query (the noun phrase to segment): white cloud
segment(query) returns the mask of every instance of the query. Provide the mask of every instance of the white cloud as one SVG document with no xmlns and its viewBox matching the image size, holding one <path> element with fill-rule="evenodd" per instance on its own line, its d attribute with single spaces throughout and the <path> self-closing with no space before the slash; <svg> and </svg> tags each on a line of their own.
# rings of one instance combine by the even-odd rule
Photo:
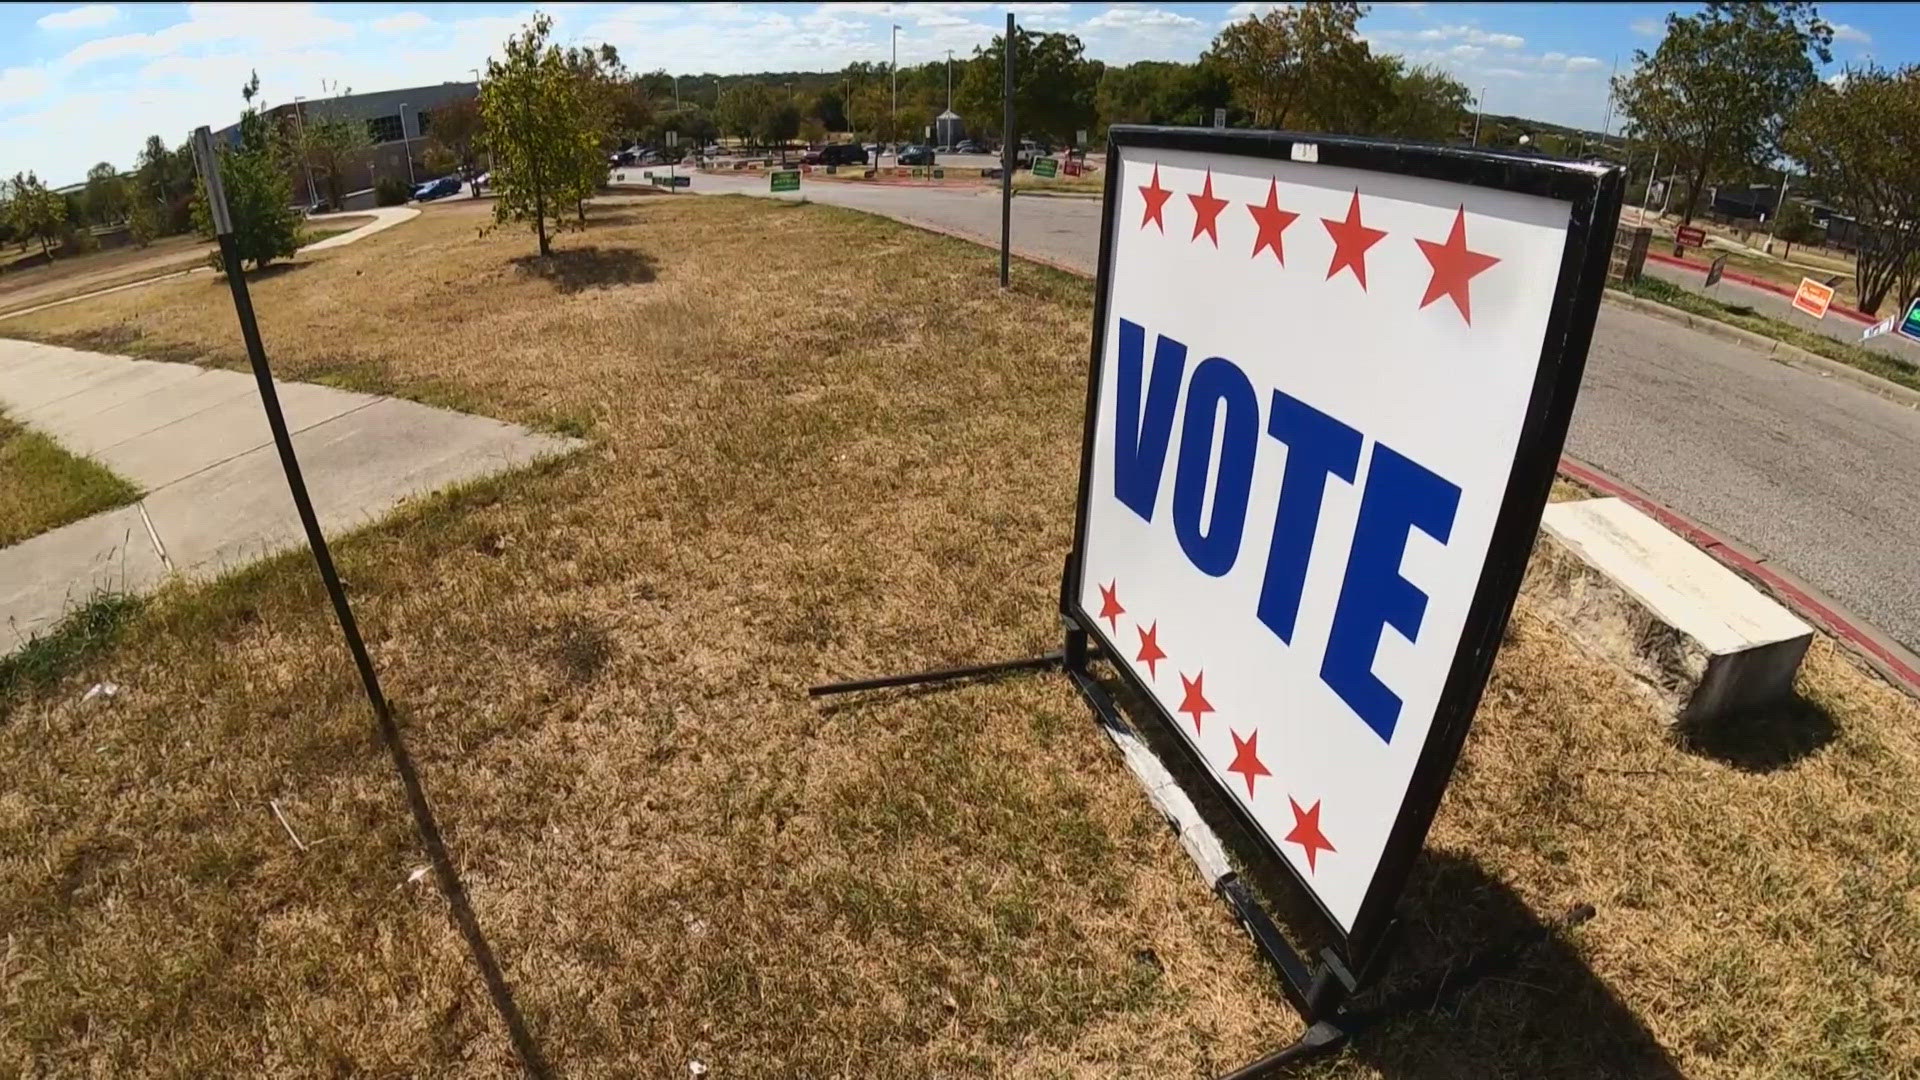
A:
<svg viewBox="0 0 1920 1080">
<path fill-rule="evenodd" d="M 432 25 L 432 20 L 420 12 L 406 11 L 374 20 L 371 24 L 371 29 L 377 33 L 390 35 L 407 33 L 423 29 Z"/>
<path fill-rule="evenodd" d="M 1233 4 L 1227 11 L 1222 26 L 1242 21 L 1252 17 L 1259 17 L 1276 8 L 1289 6 L 1285 3 L 1265 2 L 1242 2 Z"/>
<path fill-rule="evenodd" d="M 1604 62 L 1598 58 L 1587 56 L 1575 56 L 1566 59 L 1563 66 L 1565 70 L 1570 72 L 1579 71 L 1597 71 L 1605 66 Z"/>
<path fill-rule="evenodd" d="M 60 58 L 66 68 L 129 57 L 162 57 L 226 42 L 251 42 L 283 48 L 293 41 L 309 46 L 334 42 L 353 36 L 353 26 L 319 14 L 314 4 L 266 5 L 223 3 L 189 4 L 187 20 L 151 33 L 126 34 L 87 41 Z"/>
<path fill-rule="evenodd" d="M 1870 44 L 1873 40 L 1870 34 L 1848 24 L 1841 23 L 1832 25 L 1833 36 L 1835 41 L 1859 44 Z"/>
<path fill-rule="evenodd" d="M 35 67 L 14 67 L 0 70 L 0 107 L 27 102 L 44 95 L 52 85 L 43 69 Z"/>
<path fill-rule="evenodd" d="M 1114 7 L 1089 19 L 1084 25 L 1089 29 L 1102 29 L 1136 31 L 1161 30 L 1172 28 L 1191 29 L 1203 26 L 1200 21 L 1187 16 L 1156 8 Z"/>
<path fill-rule="evenodd" d="M 1506 49 L 1519 49 L 1525 45 L 1524 37 L 1513 34 L 1488 32 L 1476 27 L 1461 25 L 1446 25 L 1416 30 L 1392 29 L 1370 32 L 1373 37 L 1386 41 L 1409 41 L 1430 42 L 1457 41 L 1470 45 L 1489 46 Z"/>
<path fill-rule="evenodd" d="M 36 25 L 43 29 L 53 31 L 63 31 L 98 28 L 116 22 L 122 15 L 121 9 L 112 5 L 91 4 L 47 14 L 36 20 Z"/>
<path fill-rule="evenodd" d="M 1447 53 L 1456 59 L 1465 60 L 1477 59 L 1486 52 L 1482 46 L 1466 44 L 1450 47 Z"/>
<path fill-rule="evenodd" d="M 1641 18 L 1632 21 L 1628 27 L 1636 34 L 1647 37 L 1660 37 L 1664 31 L 1664 23 L 1660 20 L 1649 18 Z"/>
</svg>

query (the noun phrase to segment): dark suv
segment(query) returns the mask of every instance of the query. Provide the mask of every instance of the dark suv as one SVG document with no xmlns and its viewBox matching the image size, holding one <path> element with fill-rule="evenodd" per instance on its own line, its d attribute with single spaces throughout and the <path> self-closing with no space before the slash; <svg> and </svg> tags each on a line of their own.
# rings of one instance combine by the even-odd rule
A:
<svg viewBox="0 0 1920 1080">
<path fill-rule="evenodd" d="M 868 159 L 866 151 L 858 144 L 842 144 L 836 143 L 827 145 L 820 150 L 818 164 L 835 166 L 866 163 Z"/>
</svg>

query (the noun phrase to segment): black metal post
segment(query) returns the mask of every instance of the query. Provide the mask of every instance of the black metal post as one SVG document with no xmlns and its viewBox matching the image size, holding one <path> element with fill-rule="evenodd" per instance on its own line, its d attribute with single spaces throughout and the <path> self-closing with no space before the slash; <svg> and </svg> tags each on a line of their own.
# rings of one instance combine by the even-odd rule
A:
<svg viewBox="0 0 1920 1080">
<path fill-rule="evenodd" d="M 1004 102 L 1002 168 L 1002 218 L 1000 264 L 1000 284 L 1003 289 L 1010 286 L 1010 247 L 1012 183 L 1016 160 L 1017 137 L 1014 95 L 1015 91 L 1015 17 L 1010 11 L 1006 17 L 1006 25 L 1003 54 L 1004 68 L 1003 98 Z"/>
<path fill-rule="evenodd" d="M 203 126 L 193 133 L 192 146 L 216 232 L 219 251 L 261 401 L 298 516 L 383 739 L 401 779 L 409 809 L 456 923 L 465 937 L 524 1068 L 531 1076 L 544 1077 L 549 1071 L 512 998 L 511 991 L 479 927 L 381 687 L 335 567 L 309 495 L 279 400 L 258 328 L 209 129 Z"/>
</svg>

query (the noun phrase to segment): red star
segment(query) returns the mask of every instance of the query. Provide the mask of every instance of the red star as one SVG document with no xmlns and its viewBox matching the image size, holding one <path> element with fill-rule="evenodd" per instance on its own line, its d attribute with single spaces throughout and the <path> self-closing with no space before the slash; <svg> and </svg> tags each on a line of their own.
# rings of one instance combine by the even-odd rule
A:
<svg viewBox="0 0 1920 1080">
<path fill-rule="evenodd" d="M 1289 803 L 1295 818 L 1295 825 L 1285 838 L 1285 842 L 1299 843 L 1304 849 L 1311 873 L 1316 870 L 1316 858 L 1318 850 L 1336 851 L 1321 832 L 1319 824 L 1320 801 L 1316 800 L 1311 808 L 1304 811 L 1289 795 Z"/>
<path fill-rule="evenodd" d="M 1280 263 L 1284 266 L 1284 258 L 1281 233 L 1300 215 L 1279 208 L 1277 201 L 1277 182 L 1270 180 L 1269 194 L 1265 205 L 1246 204 L 1257 223 L 1256 239 L 1251 254 L 1257 257 L 1263 248 L 1270 249 Z"/>
<path fill-rule="evenodd" d="M 1142 644 L 1136 660 L 1148 664 L 1151 677 L 1157 677 L 1157 661 L 1166 657 L 1157 642 L 1157 621 L 1142 631 L 1136 626 Z"/>
<path fill-rule="evenodd" d="M 1443 295 L 1449 296 L 1465 321 L 1471 325 L 1468 280 L 1499 262 L 1498 258 L 1469 250 L 1466 246 L 1463 206 L 1458 209 L 1448 240 L 1443 244 L 1415 238 L 1431 266 L 1432 276 L 1420 306 L 1424 308 Z"/>
<path fill-rule="evenodd" d="M 1125 609 L 1121 606 L 1117 599 L 1117 579 L 1108 585 L 1098 587 L 1102 597 L 1102 608 L 1097 617 L 1109 620 L 1112 629 L 1117 633 L 1117 616 L 1124 613 Z"/>
<path fill-rule="evenodd" d="M 1204 670 L 1189 681 L 1184 673 L 1180 674 L 1184 698 L 1178 711 L 1191 714 L 1196 733 L 1201 733 L 1201 714 L 1215 710 L 1203 695 Z"/>
<path fill-rule="evenodd" d="M 1226 200 L 1214 197 L 1211 187 L 1211 176 L 1209 168 L 1201 193 L 1188 196 L 1194 208 L 1196 215 L 1194 230 L 1190 239 L 1197 239 L 1204 231 L 1218 248 L 1217 221 L 1219 213 L 1228 204 Z"/>
<path fill-rule="evenodd" d="M 1172 193 L 1171 189 L 1164 189 L 1159 186 L 1158 167 L 1156 162 L 1150 185 L 1138 187 L 1146 202 L 1145 212 L 1141 224 L 1141 229 L 1149 222 L 1155 223 L 1165 233 L 1162 214 L 1165 203 Z"/>
<path fill-rule="evenodd" d="M 1328 281 L 1343 268 L 1351 268 L 1362 289 L 1366 289 L 1366 270 L 1364 258 L 1366 251 L 1386 235 L 1385 231 L 1367 227 L 1361 224 L 1357 188 L 1355 188 L 1345 221 L 1322 218 L 1323 224 L 1336 244 L 1336 249 L 1327 274 Z"/>
<path fill-rule="evenodd" d="M 1262 776 L 1271 776 L 1270 772 L 1258 758 L 1257 747 L 1258 730 L 1244 740 L 1235 732 L 1229 730 L 1235 749 L 1235 756 L 1227 771 L 1242 773 L 1245 779 L 1249 798 L 1253 797 L 1255 778 Z"/>
</svg>

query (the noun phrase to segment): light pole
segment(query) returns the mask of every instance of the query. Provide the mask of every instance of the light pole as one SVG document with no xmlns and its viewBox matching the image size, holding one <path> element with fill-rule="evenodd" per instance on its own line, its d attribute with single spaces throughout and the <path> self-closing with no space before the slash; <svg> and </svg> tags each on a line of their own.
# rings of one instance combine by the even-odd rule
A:
<svg viewBox="0 0 1920 1080">
<path fill-rule="evenodd" d="M 1647 205 L 1650 201 L 1651 188 L 1657 175 L 1660 148 L 1657 144 L 1650 171 L 1649 177 L 1640 207 L 1640 220 L 1644 222 Z"/>
<path fill-rule="evenodd" d="M 476 86 L 481 82 L 480 73 L 478 68 L 473 68 L 469 70 L 473 75 Z"/>
<path fill-rule="evenodd" d="M 1478 137 L 1484 105 L 1485 88 L 1483 85 L 1476 103 L 1476 113 L 1471 145 L 1477 147 Z"/>
<path fill-rule="evenodd" d="M 318 203 L 317 195 L 311 172 L 311 166 L 308 148 L 305 141 L 302 101 L 306 100 L 301 95 L 293 98 L 296 127 L 300 143 L 302 164 L 309 193 L 309 208 Z"/>
<path fill-rule="evenodd" d="M 854 126 L 851 113 L 852 102 L 851 79 L 850 75 L 845 78 L 847 93 L 845 101 L 844 117 L 847 121 L 850 141 L 858 141 L 853 139 L 854 133 Z"/>
<path fill-rule="evenodd" d="M 897 24 L 892 24 L 892 59 L 890 65 L 890 71 L 892 91 L 892 113 L 890 125 L 890 136 L 897 142 L 898 133 L 897 128 L 898 124 L 897 115 L 898 110 L 897 91 L 897 36 L 901 27 Z"/>
<path fill-rule="evenodd" d="M 408 104 L 403 102 L 399 107 L 399 118 L 402 131 L 404 151 L 407 161 L 410 184 L 418 184 L 414 173 L 413 162 L 411 157 L 410 140 L 406 129 L 405 118 L 405 111 Z"/>
<path fill-rule="evenodd" d="M 951 70 L 952 49 L 947 49 L 947 97 L 946 108 L 948 112 L 952 112 L 952 93 Z"/>
</svg>

